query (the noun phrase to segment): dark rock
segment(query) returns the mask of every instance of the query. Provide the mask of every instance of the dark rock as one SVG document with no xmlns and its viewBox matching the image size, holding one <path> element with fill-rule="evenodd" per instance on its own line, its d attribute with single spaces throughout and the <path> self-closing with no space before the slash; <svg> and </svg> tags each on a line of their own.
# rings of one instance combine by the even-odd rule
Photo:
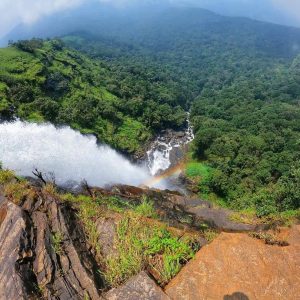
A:
<svg viewBox="0 0 300 300">
<path fill-rule="evenodd" d="M 104 297 L 107 300 L 142 300 L 140 299 L 147 300 L 169 300 L 170 298 L 165 294 L 161 288 L 157 286 L 155 282 L 143 271 L 136 276 L 130 279 L 129 281 L 119 288 L 113 289 L 107 293 Z"/>
<path fill-rule="evenodd" d="M 186 211 L 196 216 L 199 220 L 204 222 L 210 226 L 216 229 L 229 232 L 237 232 L 254 231 L 260 229 L 260 226 L 257 225 L 238 223 L 230 220 L 230 216 L 232 212 L 228 210 L 220 208 L 215 208 L 199 206 L 194 207 L 186 207 Z"/>
<path fill-rule="evenodd" d="M 232 213 L 230 210 L 221 208 L 214 208 L 210 202 L 195 198 L 191 198 L 184 196 L 178 192 L 164 191 L 153 189 L 145 189 L 123 185 L 119 185 L 104 189 L 94 189 L 95 192 L 106 195 L 117 195 L 125 201 L 137 204 L 140 203 L 142 196 L 145 195 L 154 202 L 155 207 L 160 211 L 161 217 L 171 225 L 180 228 L 184 228 L 188 226 L 195 229 L 200 229 L 205 224 L 212 228 L 222 231 L 231 232 L 238 232 L 262 230 L 265 229 L 265 225 L 248 224 L 233 222 L 230 218 Z"/>
</svg>

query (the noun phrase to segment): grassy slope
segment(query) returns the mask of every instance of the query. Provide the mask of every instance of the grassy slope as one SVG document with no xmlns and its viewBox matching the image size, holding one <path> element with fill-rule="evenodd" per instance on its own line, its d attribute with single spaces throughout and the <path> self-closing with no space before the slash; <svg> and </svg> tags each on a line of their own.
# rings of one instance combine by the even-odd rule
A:
<svg viewBox="0 0 300 300">
<path fill-rule="evenodd" d="M 13 47 L 0 49 L 0 114 L 5 115 L 9 114 L 12 107 L 18 116 L 28 121 L 50 121 L 67 124 L 86 133 L 93 133 L 101 140 L 129 153 L 137 152 L 151 135 L 151 131 L 139 121 L 117 110 L 121 100 L 106 89 L 104 81 L 109 75 L 106 69 L 98 62 L 93 61 L 75 51 L 64 49 L 55 49 L 53 42 L 45 42 L 41 48 L 32 53 L 25 52 Z M 59 74 L 61 82 L 54 82 L 55 87 L 49 87 L 49 80 L 50 74 Z M 54 110 L 53 115 L 49 115 L 50 109 L 45 107 L 48 102 Z M 88 97 L 92 103 L 90 107 L 85 106 L 85 102 Z M 117 114 L 117 122 L 113 119 Z M 94 119 L 87 123 L 88 118 Z M 59 84 L 64 85 L 61 89 Z"/>
</svg>

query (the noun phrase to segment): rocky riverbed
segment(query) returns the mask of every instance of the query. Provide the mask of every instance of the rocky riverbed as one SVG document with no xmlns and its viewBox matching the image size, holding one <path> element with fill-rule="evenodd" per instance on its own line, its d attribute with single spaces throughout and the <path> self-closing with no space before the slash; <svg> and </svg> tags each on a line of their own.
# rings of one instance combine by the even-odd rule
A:
<svg viewBox="0 0 300 300">
<path fill-rule="evenodd" d="M 169 169 L 177 165 L 184 157 L 186 153 L 188 148 L 188 144 L 193 141 L 194 137 L 193 129 L 189 119 L 189 114 L 187 114 L 187 126 L 185 130 L 179 131 L 175 131 L 170 129 L 162 131 L 158 137 L 152 142 L 148 149 L 146 158 L 148 167 L 152 176 L 159 175 Z"/>
</svg>

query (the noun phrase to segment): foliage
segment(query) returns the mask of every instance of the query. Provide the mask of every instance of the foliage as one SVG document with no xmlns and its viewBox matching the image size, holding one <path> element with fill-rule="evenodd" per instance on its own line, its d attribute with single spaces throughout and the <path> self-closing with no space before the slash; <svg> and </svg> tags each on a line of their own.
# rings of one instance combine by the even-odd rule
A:
<svg viewBox="0 0 300 300">
<path fill-rule="evenodd" d="M 289 246 L 289 244 L 287 241 L 283 240 L 278 240 L 275 235 L 270 233 L 264 232 L 253 232 L 255 233 L 250 233 L 249 235 L 254 238 L 261 240 L 263 240 L 266 244 L 271 245 L 277 245 L 282 247 Z"/>
<path fill-rule="evenodd" d="M 205 240 L 209 241 L 207 242 L 211 242 L 220 234 L 214 230 L 210 229 L 207 229 L 203 231 Z"/>
<path fill-rule="evenodd" d="M 193 257 L 194 254 L 198 249 L 194 238 L 189 236 L 180 238 L 170 231 L 166 225 L 156 220 L 150 220 L 157 216 L 151 201 L 144 197 L 140 205 L 133 206 L 115 197 L 106 197 L 94 199 L 90 197 L 80 195 L 76 196 L 69 194 L 61 195 L 62 200 L 77 204 L 78 215 L 84 226 L 88 241 L 96 252 L 97 256 L 101 261 L 103 276 L 109 285 L 114 286 L 121 284 L 132 276 L 136 274 L 146 267 L 155 270 L 158 274 L 158 279 L 162 285 L 166 283 L 178 273 L 183 264 Z M 101 244 L 99 244 L 100 233 L 96 226 L 95 220 L 100 217 L 111 216 L 116 213 L 120 213 L 116 219 L 117 226 L 114 247 L 115 251 L 107 258 L 103 258 L 101 254 Z"/>
<path fill-rule="evenodd" d="M 153 218 L 157 218 L 157 214 L 154 208 L 154 203 L 147 198 L 145 195 L 143 198 L 142 196 L 142 200 L 141 204 L 140 204 L 135 207 L 134 206 L 134 211 L 139 215 L 145 217 Z"/>
<path fill-rule="evenodd" d="M 136 274 L 144 268 L 146 263 L 156 270 L 155 271 L 159 273 L 161 284 L 166 283 L 178 273 L 183 263 L 193 257 L 194 252 L 190 245 L 190 240 L 181 240 L 177 237 L 173 236 L 161 225 L 155 225 L 151 226 L 144 221 L 142 217 L 139 217 L 134 214 L 127 213 L 118 224 L 116 245 L 117 247 L 117 254 L 111 255 L 106 262 L 106 268 L 104 274 L 107 281 L 111 286 L 116 286 L 122 283 L 127 279 Z M 154 257 L 161 258 L 162 262 L 156 264 Z"/>
<path fill-rule="evenodd" d="M 194 164 L 188 167 L 189 175 L 202 177 L 198 182 L 201 191 L 208 199 L 213 198 L 221 199 L 229 207 L 237 210 L 252 209 L 261 217 L 300 208 L 299 169 L 300 111 L 299 106 L 300 84 L 300 55 L 296 45 L 300 44 L 300 30 L 238 18 L 223 17 L 200 9 L 176 7 L 162 11 L 139 11 L 129 23 L 127 16 L 115 18 L 107 17 L 87 28 L 83 32 L 63 37 L 63 41 L 70 47 L 84 52 L 87 56 L 66 48 L 61 41 L 21 41 L 6 49 L 0 49 L 0 116 L 8 118 L 13 112 L 24 119 L 39 121 L 45 120 L 60 124 L 67 124 L 86 133 L 94 133 L 100 139 L 127 153 L 138 153 L 155 132 L 167 128 L 180 128 L 184 123 L 184 110 L 191 110 L 191 118 L 195 133 L 194 158 L 209 168 L 208 172 Z"/>
<path fill-rule="evenodd" d="M 194 157 L 204 165 L 210 167 L 209 175 L 204 169 L 198 170 L 196 164 L 188 166 L 187 172 L 195 180 L 197 175 L 203 177 L 199 184 L 201 192 L 208 198 L 217 197 L 224 200 L 226 205 L 237 210 L 256 209 L 259 216 L 299 208 L 299 175 L 296 171 L 299 167 L 296 162 L 300 160 L 299 154 L 300 124 L 299 98 L 300 92 L 300 59 L 299 50 L 292 46 L 300 42 L 300 30 L 243 19 L 224 17 L 196 8 L 172 8 L 160 12 L 140 11 L 128 26 L 127 19 L 113 18 L 114 26 L 110 26 L 110 20 L 100 25 L 97 33 L 90 31 L 63 38 L 67 44 L 107 63 L 114 72 L 120 86 L 125 84 L 126 88 L 124 92 L 130 94 L 135 113 L 143 109 L 149 124 L 155 127 L 157 122 L 166 126 L 155 109 L 157 103 L 144 108 L 139 98 L 145 82 L 166 82 L 169 91 L 166 97 L 162 97 L 161 105 L 173 103 L 187 109 L 191 108 L 191 119 L 195 130 Z M 134 83 L 128 84 L 128 76 L 134 77 Z M 164 114 L 169 115 L 168 108 L 162 108 Z M 160 88 L 160 92 L 168 90 Z"/>
<path fill-rule="evenodd" d="M 63 236 L 62 233 L 58 232 L 56 232 L 51 235 L 52 246 L 54 251 L 57 255 L 61 255 L 62 253 Z"/>
<path fill-rule="evenodd" d="M 21 181 L 19 182 L 12 182 L 6 183 L 4 189 L 4 193 L 7 198 L 7 199 L 11 201 L 17 205 L 21 205 L 24 200 L 27 199 L 34 200 L 36 196 L 36 194 L 34 190 L 26 181 Z"/>
<path fill-rule="evenodd" d="M 15 176 L 14 172 L 9 170 L 5 170 L 1 169 L 1 164 L 0 166 L 0 185 L 2 185 L 8 183 L 13 179 L 15 178 Z"/>
<path fill-rule="evenodd" d="M 158 130 L 166 126 L 177 128 L 183 124 L 185 116 L 183 110 L 175 103 L 163 103 L 163 94 L 171 93 L 164 79 L 159 83 L 150 81 L 145 77 L 140 86 L 135 80 L 143 75 L 130 73 L 118 74 L 103 62 L 92 60 L 74 50 L 67 49 L 59 40 L 47 41 L 34 39 L 29 41 L 19 41 L 4 49 L 0 49 L 0 117 L 7 119 L 15 115 L 28 121 L 39 122 L 49 121 L 56 124 L 67 124 L 83 132 L 93 133 L 101 140 L 127 153 L 140 152 L 144 145 L 154 134 Z M 126 92 L 130 88 L 135 85 L 134 91 Z"/>
<path fill-rule="evenodd" d="M 100 205 L 99 206 L 99 201 L 95 201 L 95 200 L 88 196 L 81 195 L 77 196 L 77 197 L 71 194 L 66 194 L 61 196 L 62 200 L 77 204 L 78 210 L 78 216 L 83 223 L 86 233 L 89 244 L 95 249 L 97 257 L 101 257 L 101 252 L 100 245 L 98 245 L 99 235 L 94 218 L 102 215 L 103 211 Z"/>
</svg>

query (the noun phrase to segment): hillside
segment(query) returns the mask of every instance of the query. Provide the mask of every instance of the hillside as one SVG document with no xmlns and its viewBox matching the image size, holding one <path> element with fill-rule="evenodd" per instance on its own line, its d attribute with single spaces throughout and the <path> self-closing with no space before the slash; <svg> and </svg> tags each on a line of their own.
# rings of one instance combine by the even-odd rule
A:
<svg viewBox="0 0 300 300">
<path fill-rule="evenodd" d="M 110 28 L 109 24 L 100 27 L 98 33 L 88 31 L 62 38 L 69 45 L 85 52 L 91 57 L 103 59 L 115 70 L 129 68 L 133 65 L 155 71 L 158 76 L 170 78 L 179 84 L 184 95 L 181 102 L 185 109 L 190 109 L 196 137 L 193 150 L 193 157 L 197 160 L 198 166 L 191 179 L 201 196 L 238 210 L 243 210 L 263 216 L 300 208 L 299 186 L 300 182 L 299 171 L 299 135 L 300 113 L 299 107 L 300 87 L 299 62 L 300 29 L 287 27 L 239 18 L 224 17 L 201 9 L 189 8 L 173 8 L 157 13 L 137 15 L 126 27 L 123 19 Z"/>
<path fill-rule="evenodd" d="M 194 186 L 192 191 L 197 191 L 201 196 L 237 210 L 247 210 L 247 213 L 266 216 L 285 212 L 294 216 L 300 206 L 299 187 L 299 129 L 300 117 L 299 102 L 300 88 L 299 65 L 300 29 L 259 22 L 244 18 L 224 17 L 202 9 L 190 8 L 167 8 L 158 10 L 149 8 L 122 12 L 117 10 L 93 11 L 87 10 L 68 19 L 70 33 L 73 23 L 77 23 L 76 32 L 61 37 L 66 45 L 86 54 L 89 58 L 69 50 L 50 49 L 50 54 L 72 53 L 78 56 L 90 66 L 82 65 L 95 77 L 84 76 L 81 80 L 86 87 L 85 92 L 74 83 L 75 73 L 71 82 L 73 91 L 63 88 L 65 95 L 57 96 L 42 84 L 42 94 L 59 100 L 51 103 L 51 109 L 58 104 L 60 108 L 53 120 L 48 114 L 49 109 L 35 106 L 11 100 L 18 109 L 18 115 L 25 118 L 42 117 L 59 124 L 69 124 L 86 132 L 93 132 L 102 140 L 121 150 L 132 153 L 142 153 L 142 146 L 155 133 L 167 128 L 180 128 L 184 123 L 184 110 L 190 110 L 196 136 L 191 154 L 195 168 L 190 179 Z M 64 18 L 59 18 L 57 28 L 63 28 Z M 40 49 L 33 56 L 39 60 Z M 104 95 L 99 97 L 100 89 Z M 67 83 L 63 79 L 62 86 Z M 51 45 L 51 41 L 44 44 Z M 94 109 L 98 105 L 102 108 Z"/>
<path fill-rule="evenodd" d="M 105 142 L 124 152 L 133 154 L 142 151 L 143 146 L 154 134 L 158 130 L 164 128 L 181 127 L 185 121 L 185 113 L 176 103 L 176 88 L 171 89 L 169 81 L 164 79 L 143 78 L 143 74 L 133 72 L 121 74 L 116 72 L 100 61 L 94 61 L 74 50 L 67 49 L 60 41 L 50 41 L 33 40 L 18 42 L 7 48 L 0 49 L 0 116 L 7 119 L 16 116 L 26 120 L 42 122 L 49 121 L 55 124 L 68 124 L 84 133 L 94 133 L 100 141 Z M 135 82 L 136 77 L 140 78 Z"/>
<path fill-rule="evenodd" d="M 91 300 L 219 300 L 249 299 L 294 300 L 300 292 L 300 29 L 255 21 L 247 18 L 225 17 L 197 7 L 173 6 L 174 0 L 133 0 L 128 5 L 115 7 L 108 1 L 90 0 L 56 13 L 42 14 L 36 23 L 15 29 L 8 37 L 14 38 L 6 48 L 0 48 L 0 300 L 20 299 Z M 67 5 L 68 0 L 47 5 L 46 1 L 35 8 L 42 9 Z M 30 9 L 35 5 L 22 0 L 16 6 L 22 3 Z"/>
</svg>

